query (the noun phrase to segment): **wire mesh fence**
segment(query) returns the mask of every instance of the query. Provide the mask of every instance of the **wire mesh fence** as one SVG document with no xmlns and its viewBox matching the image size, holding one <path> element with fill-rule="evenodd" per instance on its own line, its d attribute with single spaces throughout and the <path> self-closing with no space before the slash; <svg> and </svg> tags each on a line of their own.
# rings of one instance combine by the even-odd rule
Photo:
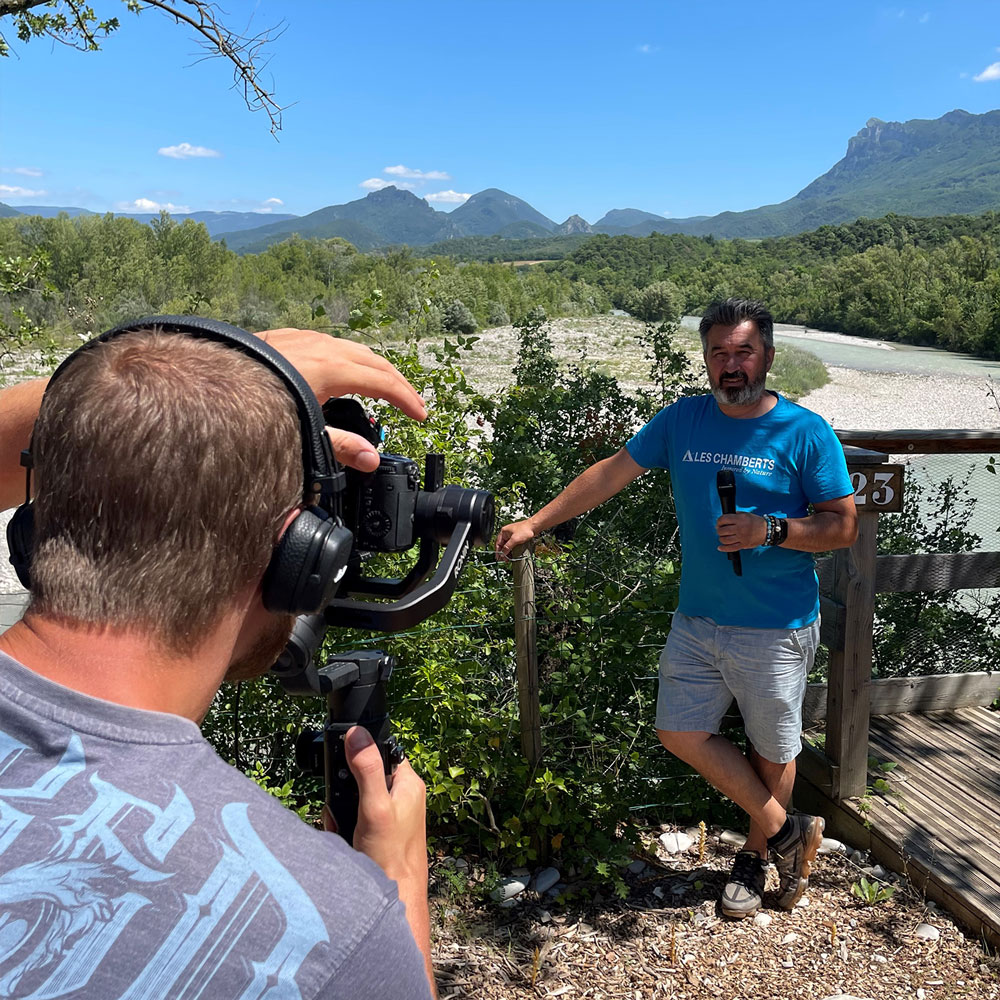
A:
<svg viewBox="0 0 1000 1000">
<path fill-rule="evenodd" d="M 873 676 L 878 678 L 912 676 L 992 670 L 1000 660 L 1000 590 L 988 588 L 952 590 L 944 563 L 929 565 L 924 572 L 920 592 L 877 594 L 874 621 Z M 1000 551 L 1000 477 L 992 469 L 987 455 L 944 454 L 916 456 L 906 463 L 906 499 L 903 513 L 879 515 L 878 550 L 880 554 L 991 552 Z"/>
</svg>

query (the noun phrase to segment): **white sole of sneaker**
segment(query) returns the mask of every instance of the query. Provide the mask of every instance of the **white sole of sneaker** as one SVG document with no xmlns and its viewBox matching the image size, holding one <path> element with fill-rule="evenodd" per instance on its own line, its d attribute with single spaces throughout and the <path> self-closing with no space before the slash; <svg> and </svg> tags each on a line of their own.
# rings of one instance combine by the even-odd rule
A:
<svg viewBox="0 0 1000 1000">
<path fill-rule="evenodd" d="M 815 859 L 822 841 L 825 827 L 825 820 L 821 817 L 814 817 L 803 852 L 800 868 L 798 884 L 792 896 L 784 895 L 779 902 L 779 907 L 785 910 L 791 910 L 798 902 L 804 894 L 808 886 L 808 880 L 811 873 L 812 863 Z"/>
</svg>

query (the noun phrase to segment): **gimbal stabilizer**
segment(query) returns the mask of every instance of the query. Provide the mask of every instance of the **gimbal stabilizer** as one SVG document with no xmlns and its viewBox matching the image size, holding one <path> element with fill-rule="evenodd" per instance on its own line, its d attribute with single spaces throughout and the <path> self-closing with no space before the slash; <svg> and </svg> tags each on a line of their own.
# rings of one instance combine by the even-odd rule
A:
<svg viewBox="0 0 1000 1000">
<path fill-rule="evenodd" d="M 416 463 L 400 456 L 382 455 L 379 471 L 366 475 L 348 469 L 344 514 L 356 543 L 336 598 L 319 614 L 300 616 L 285 650 L 272 668 L 288 694 L 327 697 L 328 719 L 321 732 L 305 731 L 296 743 L 296 759 L 305 771 L 324 776 L 327 802 L 342 836 L 351 842 L 357 818 L 358 788 L 347 766 L 343 739 L 353 725 L 365 725 L 381 751 L 387 777 L 404 756 L 390 731 L 386 688 L 395 660 L 380 650 L 355 651 L 335 656 L 318 668 L 313 662 L 329 626 L 340 626 L 390 632 L 410 628 L 442 608 L 451 597 L 472 545 L 487 545 L 494 529 L 494 497 L 485 491 L 443 485 L 444 456 L 426 455 L 423 490 L 417 484 Z M 400 580 L 365 576 L 361 572 L 361 553 L 399 551 L 418 543 L 416 564 Z M 365 435 L 377 445 L 382 432 L 365 415 L 359 404 L 344 408 L 348 400 L 338 400 L 336 411 L 329 402 L 324 408 L 328 422 Z M 359 600 L 364 597 L 395 598 L 387 603 Z M 440 544 L 446 549 L 437 562 Z"/>
</svg>

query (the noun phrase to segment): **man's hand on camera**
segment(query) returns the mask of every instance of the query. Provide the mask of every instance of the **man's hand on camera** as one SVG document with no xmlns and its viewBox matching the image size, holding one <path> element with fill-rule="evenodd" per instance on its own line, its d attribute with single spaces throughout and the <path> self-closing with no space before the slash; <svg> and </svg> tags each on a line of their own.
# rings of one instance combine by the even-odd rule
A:
<svg viewBox="0 0 1000 1000">
<path fill-rule="evenodd" d="M 332 397 L 350 394 L 357 394 L 385 400 L 412 418 L 422 421 L 426 416 L 426 408 L 422 399 L 413 387 L 389 362 L 364 345 L 314 331 L 286 328 L 261 332 L 259 337 L 286 357 L 307 381 L 321 403 Z M 327 428 L 335 455 L 340 462 L 363 471 L 372 471 L 378 467 L 378 453 L 369 442 L 357 435 L 335 428 Z"/>
<path fill-rule="evenodd" d="M 517 552 L 520 547 L 530 542 L 537 536 L 531 519 L 526 519 L 506 525 L 498 533 L 495 544 L 495 553 L 498 560 L 509 561 Z"/>
</svg>

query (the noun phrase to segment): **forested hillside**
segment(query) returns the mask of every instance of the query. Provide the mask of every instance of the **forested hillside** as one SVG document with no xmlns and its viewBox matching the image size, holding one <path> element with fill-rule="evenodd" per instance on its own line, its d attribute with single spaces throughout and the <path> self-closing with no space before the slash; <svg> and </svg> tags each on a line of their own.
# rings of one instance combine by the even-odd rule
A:
<svg viewBox="0 0 1000 1000">
<path fill-rule="evenodd" d="M 0 219 L 0 260 L 7 260 L 8 312 L 16 307 L 36 327 L 83 335 L 140 315 L 161 312 L 201 312 L 257 330 L 280 325 L 347 327 L 353 314 L 377 311 L 381 329 L 408 324 L 419 314 L 424 332 L 471 332 L 478 327 L 505 325 L 539 306 L 549 315 L 586 315 L 618 307 L 648 321 L 659 321 L 677 309 L 696 315 L 713 299 L 736 294 L 766 300 L 779 321 L 1000 357 L 1000 213 L 922 219 L 893 216 L 822 228 L 797 236 L 751 241 L 689 236 L 576 236 L 566 257 L 533 265 L 424 255 L 407 250 L 362 253 L 343 239 L 287 240 L 260 253 L 240 255 L 211 240 L 205 227 L 189 220 L 179 224 L 164 214 L 150 226 L 111 216 Z M 527 240 L 515 244 L 528 262 L 552 243 Z M 470 238 L 468 248 L 473 255 L 496 238 Z"/>
</svg>

